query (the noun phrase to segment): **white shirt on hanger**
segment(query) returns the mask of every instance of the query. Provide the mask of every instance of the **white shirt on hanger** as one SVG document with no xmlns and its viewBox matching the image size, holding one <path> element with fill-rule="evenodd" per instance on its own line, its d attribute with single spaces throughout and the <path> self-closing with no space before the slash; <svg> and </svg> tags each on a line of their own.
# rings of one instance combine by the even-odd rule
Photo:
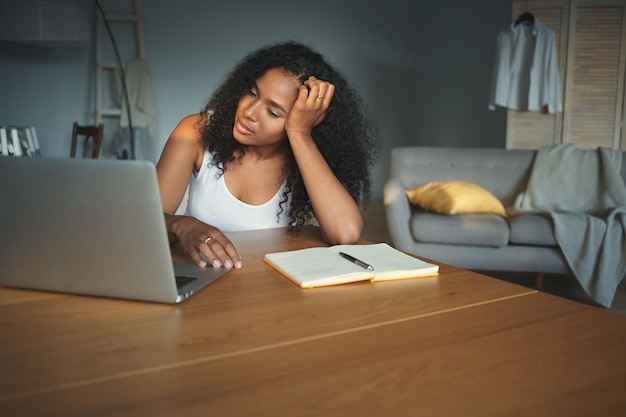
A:
<svg viewBox="0 0 626 417">
<path fill-rule="evenodd" d="M 514 110 L 527 111 L 539 111 L 547 105 L 548 113 L 557 113 L 562 111 L 560 79 L 558 69 L 557 55 L 554 32 L 535 17 L 533 24 L 513 23 L 498 34 L 493 78 L 489 106 L 489 110 L 495 110 L 496 105 Z"/>
</svg>

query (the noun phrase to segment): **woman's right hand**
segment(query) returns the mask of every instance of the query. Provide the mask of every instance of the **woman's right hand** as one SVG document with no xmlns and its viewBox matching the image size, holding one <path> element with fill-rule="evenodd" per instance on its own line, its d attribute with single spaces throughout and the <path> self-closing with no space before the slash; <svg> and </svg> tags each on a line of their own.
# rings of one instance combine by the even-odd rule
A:
<svg viewBox="0 0 626 417">
<path fill-rule="evenodd" d="M 197 264 L 202 267 L 207 267 L 207 261 L 214 267 L 224 267 L 229 268 L 234 267 L 238 269 L 242 267 L 242 260 L 231 241 L 218 229 L 190 216 L 165 214 L 167 229 L 170 234 L 170 241 L 178 241 L 187 255 Z"/>
</svg>

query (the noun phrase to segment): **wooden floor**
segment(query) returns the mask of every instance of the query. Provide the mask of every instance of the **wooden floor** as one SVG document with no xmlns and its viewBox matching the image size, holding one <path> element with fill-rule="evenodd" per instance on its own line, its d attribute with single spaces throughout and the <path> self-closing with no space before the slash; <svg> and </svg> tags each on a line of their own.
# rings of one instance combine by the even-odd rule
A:
<svg viewBox="0 0 626 417">
<path fill-rule="evenodd" d="M 384 206 L 382 200 L 373 200 L 367 209 L 363 211 L 364 225 L 364 229 L 362 235 L 363 239 L 375 242 L 384 242 L 392 244 L 388 229 Z M 546 274 L 543 280 L 541 290 L 553 294 L 588 304 L 593 304 L 593 302 L 580 286 L 574 277 L 555 274 Z M 474 271 L 490 276 L 501 279 L 531 288 L 535 288 L 535 274 L 510 272 L 504 271 Z M 610 310 L 626 317 L 626 279 L 622 281 L 613 304 Z"/>
</svg>

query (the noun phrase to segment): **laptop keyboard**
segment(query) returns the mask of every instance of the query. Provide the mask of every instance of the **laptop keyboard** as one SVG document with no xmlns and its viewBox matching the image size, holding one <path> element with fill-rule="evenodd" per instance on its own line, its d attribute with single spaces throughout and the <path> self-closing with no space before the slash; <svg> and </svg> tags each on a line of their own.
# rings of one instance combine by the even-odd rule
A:
<svg viewBox="0 0 626 417">
<path fill-rule="evenodd" d="M 198 279 L 197 277 L 193 277 L 180 275 L 176 275 L 175 277 L 176 281 L 176 285 L 179 289 L 192 282 Z"/>
</svg>

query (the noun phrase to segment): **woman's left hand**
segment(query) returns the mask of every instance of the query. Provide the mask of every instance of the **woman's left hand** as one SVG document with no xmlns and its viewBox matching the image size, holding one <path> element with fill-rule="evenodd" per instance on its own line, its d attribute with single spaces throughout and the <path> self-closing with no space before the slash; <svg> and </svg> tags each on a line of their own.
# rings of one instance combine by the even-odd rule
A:
<svg viewBox="0 0 626 417">
<path fill-rule="evenodd" d="M 335 85 L 313 77 L 309 77 L 300 88 L 298 96 L 285 122 L 285 128 L 291 148 L 312 206 L 315 217 L 319 223 L 323 238 L 330 244 L 349 244 L 356 243 L 361 235 L 363 223 L 358 205 L 331 169 L 313 139 L 311 133 L 312 129 L 324 120 L 335 91 Z"/>
<path fill-rule="evenodd" d="M 285 122 L 285 129 L 289 136 L 294 133 L 300 133 L 309 134 L 313 128 L 321 123 L 324 119 L 335 90 L 335 86 L 330 83 L 311 76 L 299 88 L 299 94 Z"/>
</svg>

